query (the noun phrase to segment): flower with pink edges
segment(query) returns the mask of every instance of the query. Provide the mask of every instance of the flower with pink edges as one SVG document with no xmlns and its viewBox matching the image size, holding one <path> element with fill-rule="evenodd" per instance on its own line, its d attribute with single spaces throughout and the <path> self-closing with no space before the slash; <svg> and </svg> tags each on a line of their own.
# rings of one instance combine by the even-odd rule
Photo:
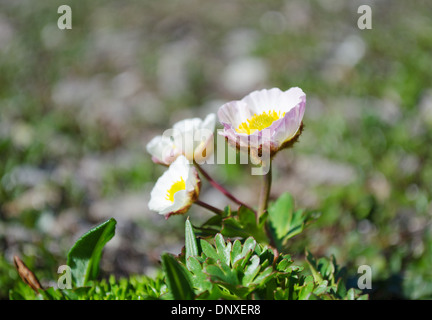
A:
<svg viewBox="0 0 432 320">
<path fill-rule="evenodd" d="M 260 157 L 266 152 L 269 158 L 273 157 L 279 150 L 291 146 L 297 139 L 301 133 L 303 128 L 303 118 L 305 110 L 306 100 L 306 95 L 299 87 L 294 87 L 284 91 L 278 88 L 266 89 L 254 91 L 244 97 L 243 99 L 229 102 L 220 107 L 217 114 L 220 122 L 224 128 L 219 134 L 223 135 L 230 144 L 241 150 L 250 152 L 251 156 Z"/>
</svg>

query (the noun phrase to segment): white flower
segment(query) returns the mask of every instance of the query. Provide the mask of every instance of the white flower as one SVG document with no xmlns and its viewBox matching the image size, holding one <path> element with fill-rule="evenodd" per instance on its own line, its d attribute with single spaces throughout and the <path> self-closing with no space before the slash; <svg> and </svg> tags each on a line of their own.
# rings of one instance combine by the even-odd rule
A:
<svg viewBox="0 0 432 320">
<path fill-rule="evenodd" d="M 160 164 L 169 165 L 180 155 L 184 155 L 190 161 L 194 160 L 200 164 L 209 157 L 213 152 L 213 138 L 216 118 L 215 114 L 210 114 L 203 120 L 197 118 L 187 119 L 177 122 L 172 129 L 165 131 L 163 135 L 154 137 L 147 145 L 146 149 L 152 156 L 153 161 Z"/>
<path fill-rule="evenodd" d="M 166 219 L 171 215 L 185 213 L 198 197 L 200 189 L 200 180 L 197 172 L 194 166 L 192 166 L 184 156 L 180 155 L 169 167 L 157 181 L 151 193 L 151 198 L 148 205 L 150 210 L 155 211 L 162 215 L 166 215 Z"/>
<path fill-rule="evenodd" d="M 226 138 L 229 143 L 238 148 L 260 153 L 265 148 L 269 150 L 271 157 L 279 150 L 290 145 L 301 134 L 303 116 L 305 111 L 306 96 L 300 88 L 296 87 L 283 92 L 279 88 L 265 89 L 250 93 L 241 100 L 228 102 L 221 107 L 218 112 L 218 117 L 225 130 L 221 133 Z"/>
</svg>

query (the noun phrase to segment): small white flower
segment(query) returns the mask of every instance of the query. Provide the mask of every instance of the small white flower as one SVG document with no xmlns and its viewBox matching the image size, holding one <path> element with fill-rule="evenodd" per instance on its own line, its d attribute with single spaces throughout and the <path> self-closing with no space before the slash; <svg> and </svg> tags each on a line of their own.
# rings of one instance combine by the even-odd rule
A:
<svg viewBox="0 0 432 320">
<path fill-rule="evenodd" d="M 213 140 L 216 118 L 215 114 L 210 114 L 203 120 L 197 118 L 187 119 L 177 122 L 172 129 L 165 131 L 163 135 L 154 137 L 147 145 L 146 149 L 152 156 L 154 162 L 166 165 L 170 165 L 179 155 L 183 155 L 190 161 L 194 160 L 201 163 L 209 157 L 213 152 Z"/>
<path fill-rule="evenodd" d="M 235 147 L 248 150 L 253 149 L 261 150 L 266 146 L 272 156 L 281 149 L 290 145 L 298 136 L 301 132 L 302 128 L 302 121 L 305 110 L 306 95 L 300 88 L 296 87 L 285 91 L 275 88 L 267 90 L 254 91 L 246 96 L 241 100 L 228 102 L 221 107 L 218 112 L 219 119 L 224 128 L 220 134 L 226 137 L 227 141 Z"/>
<path fill-rule="evenodd" d="M 183 155 L 180 155 L 169 167 L 167 171 L 158 179 L 151 193 L 151 198 L 148 205 L 150 210 L 155 211 L 162 215 L 166 215 L 166 219 L 171 215 L 185 213 L 198 197 L 200 189 L 200 180 L 196 170 Z"/>
</svg>

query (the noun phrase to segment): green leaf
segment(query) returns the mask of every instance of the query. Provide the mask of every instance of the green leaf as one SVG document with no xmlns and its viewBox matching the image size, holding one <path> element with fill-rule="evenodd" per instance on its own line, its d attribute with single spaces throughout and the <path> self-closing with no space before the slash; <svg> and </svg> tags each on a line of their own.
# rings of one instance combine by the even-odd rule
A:
<svg viewBox="0 0 432 320">
<path fill-rule="evenodd" d="M 268 207 L 268 216 L 269 228 L 273 236 L 273 238 L 279 250 L 285 245 L 287 240 L 302 232 L 306 223 L 311 219 L 316 217 L 311 213 L 306 213 L 302 210 L 294 211 L 294 201 L 292 196 L 288 193 L 284 193 L 273 203 Z"/>
<path fill-rule="evenodd" d="M 272 226 L 275 231 L 275 235 L 280 239 L 284 237 L 289 231 L 293 213 L 294 201 L 291 195 L 287 193 L 283 193 L 268 209 L 269 215 L 269 219 Z"/>
<path fill-rule="evenodd" d="M 214 261 L 215 261 L 219 260 L 219 256 L 215 248 L 207 241 L 203 239 L 200 239 L 200 243 L 201 249 L 205 256 L 206 256 L 209 258 L 214 259 Z"/>
<path fill-rule="evenodd" d="M 280 287 L 279 287 L 275 289 L 274 298 L 276 300 L 288 300 L 289 296 L 288 293 L 290 292 L 287 290 L 285 290 Z"/>
<path fill-rule="evenodd" d="M 190 279 L 187 272 L 184 268 L 172 255 L 168 253 L 163 253 L 161 257 L 162 266 L 166 276 L 168 286 L 174 299 L 177 300 L 192 300 L 195 296 Z"/>
<path fill-rule="evenodd" d="M 254 238 L 250 237 L 248 238 L 247 238 L 243 245 L 242 253 L 244 257 L 245 255 L 246 257 L 246 252 L 250 250 L 251 251 L 253 252 L 254 251 L 257 244 L 257 243 Z"/>
<path fill-rule="evenodd" d="M 242 247 L 241 242 L 237 239 L 236 239 L 233 244 L 231 254 L 231 265 L 233 266 L 236 262 L 237 261 L 243 257 L 242 254 Z"/>
<path fill-rule="evenodd" d="M 237 219 L 233 217 L 230 217 L 223 220 L 223 223 L 221 232 L 224 236 L 229 237 L 237 237 L 246 238 L 250 236 L 250 233 L 245 228 Z"/>
<path fill-rule="evenodd" d="M 237 237 L 246 238 L 250 236 L 254 237 L 257 241 L 262 242 L 268 242 L 267 236 L 265 232 L 264 225 L 260 219 L 261 223 L 257 223 L 257 219 L 254 211 L 243 206 L 239 206 L 241 207 L 238 209 L 236 217 L 230 217 L 223 219 L 222 224 L 222 228 L 221 232 L 224 236 L 231 237 Z"/>
<path fill-rule="evenodd" d="M 346 287 L 344 282 L 340 279 L 337 284 L 336 295 L 340 297 L 338 298 L 344 299 L 346 297 L 347 293 Z"/>
<path fill-rule="evenodd" d="M 258 256 L 254 255 L 250 260 L 250 264 L 247 265 L 244 271 L 244 275 L 242 281 L 242 285 L 244 286 L 248 286 L 253 280 L 258 273 L 260 269 L 260 265 L 259 264 L 260 260 Z"/>
<path fill-rule="evenodd" d="M 226 264 L 226 265 L 230 265 L 230 255 L 232 246 L 231 242 L 228 241 L 226 245 L 223 237 L 220 233 L 216 235 L 215 239 L 215 243 L 218 254 L 220 261 Z"/>
<path fill-rule="evenodd" d="M 50 287 L 44 290 L 40 289 L 39 291 L 42 296 L 43 296 L 44 300 L 64 300 L 64 298 L 61 291 L 57 291 L 52 287 Z"/>
<path fill-rule="evenodd" d="M 344 299 L 351 300 L 355 300 L 355 293 L 354 288 L 352 288 L 348 290 L 347 293 L 346 298 Z"/>
<path fill-rule="evenodd" d="M 214 215 L 205 222 L 199 227 L 195 226 L 195 230 L 201 237 L 213 236 L 217 233 L 220 232 L 222 225 L 222 216 L 218 215 Z"/>
<path fill-rule="evenodd" d="M 299 300 L 305 300 L 309 299 L 310 295 L 311 295 L 314 288 L 314 284 L 313 277 L 309 275 L 305 278 L 304 284 L 299 293 Z"/>
<path fill-rule="evenodd" d="M 328 285 L 328 281 L 326 280 L 324 280 L 313 292 L 313 294 L 318 295 L 325 293 L 327 289 Z"/>
<path fill-rule="evenodd" d="M 281 261 L 279 261 L 276 267 L 276 270 L 283 272 L 287 272 L 288 268 L 293 262 L 290 255 L 283 255 Z"/>
<path fill-rule="evenodd" d="M 249 260 L 250 264 L 247 265 L 244 271 L 244 275 L 242 280 L 242 284 L 245 286 L 252 284 L 253 279 L 254 279 L 260 270 L 261 266 L 259 265 L 260 259 L 255 255 Z"/>
<path fill-rule="evenodd" d="M 320 283 L 323 281 L 323 277 L 322 276 L 317 269 L 318 269 L 316 260 L 312 254 L 307 250 L 306 251 L 306 259 L 310 267 L 313 277 L 316 282 Z"/>
<path fill-rule="evenodd" d="M 198 256 L 198 248 L 194 232 L 191 224 L 188 218 L 185 223 L 185 246 L 186 254 L 186 265 L 188 265 L 188 258 L 192 256 Z"/>
<path fill-rule="evenodd" d="M 241 207 L 238 210 L 237 215 L 239 219 L 239 222 L 244 226 L 248 228 L 252 228 L 256 227 L 257 223 L 255 213 L 251 210 L 243 206 L 239 206 Z"/>
<path fill-rule="evenodd" d="M 105 244 L 114 236 L 115 232 L 116 220 L 112 218 L 85 233 L 73 246 L 69 252 L 67 258 L 67 265 L 71 267 L 72 279 L 75 285 L 79 287 L 84 286 L 90 281 L 97 278 L 99 271 L 99 264 Z"/>
<path fill-rule="evenodd" d="M 223 282 L 225 286 L 226 285 L 232 286 L 236 286 L 240 284 L 238 278 L 237 273 L 236 271 L 231 269 L 226 265 L 219 262 L 215 265 L 207 265 L 205 269 L 205 272 L 209 274 L 212 280 L 216 282 Z"/>
<path fill-rule="evenodd" d="M 190 271 L 191 275 L 190 279 L 191 279 L 194 288 L 196 288 L 200 291 L 206 291 L 206 290 L 210 291 L 213 287 L 212 283 L 208 280 L 208 276 L 204 273 L 203 268 L 201 264 L 196 257 L 189 257 L 187 261 L 188 269 Z"/>
<path fill-rule="evenodd" d="M 256 276 L 252 283 L 255 284 L 262 285 L 266 282 L 271 278 L 271 276 L 275 275 L 275 272 L 274 274 L 273 270 L 272 266 L 269 266 L 261 272 Z"/>
<path fill-rule="evenodd" d="M 242 259 L 237 260 L 237 264 L 232 267 L 243 268 L 244 268 L 249 260 L 250 256 L 252 256 L 253 253 L 257 244 L 255 240 L 251 237 L 250 237 L 245 240 L 245 241 L 243 245 L 242 251 L 241 253 Z"/>
</svg>

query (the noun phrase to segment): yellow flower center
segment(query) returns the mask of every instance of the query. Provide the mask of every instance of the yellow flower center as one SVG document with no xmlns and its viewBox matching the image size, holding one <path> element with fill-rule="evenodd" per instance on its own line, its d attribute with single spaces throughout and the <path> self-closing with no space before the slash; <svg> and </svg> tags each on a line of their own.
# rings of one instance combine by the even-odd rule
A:
<svg viewBox="0 0 432 320">
<path fill-rule="evenodd" d="M 166 199 L 172 202 L 174 202 L 174 194 L 179 191 L 181 190 L 185 190 L 186 188 L 185 182 L 181 176 L 181 180 L 174 183 L 173 184 L 169 190 L 167 192 Z"/>
<path fill-rule="evenodd" d="M 236 130 L 239 133 L 245 133 L 249 135 L 253 133 L 258 130 L 261 130 L 267 128 L 272 125 L 273 122 L 280 119 L 284 117 L 285 113 L 281 114 L 281 112 L 269 111 L 268 113 L 264 112 L 259 115 L 255 114 L 251 119 L 247 119 L 247 123 L 245 122 L 241 123 Z"/>
</svg>

